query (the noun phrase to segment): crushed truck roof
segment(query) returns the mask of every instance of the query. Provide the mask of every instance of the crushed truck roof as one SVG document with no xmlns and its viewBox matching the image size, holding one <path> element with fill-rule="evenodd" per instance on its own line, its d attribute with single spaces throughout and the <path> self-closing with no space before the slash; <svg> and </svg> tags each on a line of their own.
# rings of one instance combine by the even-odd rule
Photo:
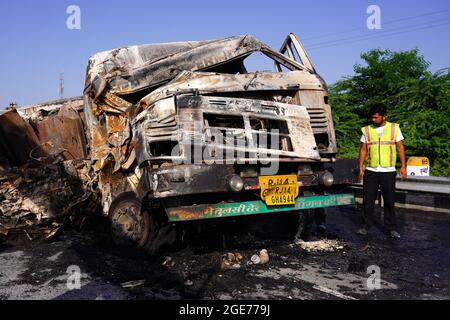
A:
<svg viewBox="0 0 450 320">
<path fill-rule="evenodd" d="M 180 42 L 160 44 L 153 44 L 130 46 L 94 54 L 89 60 L 86 77 L 85 90 L 92 92 L 98 97 L 108 84 L 110 93 L 121 95 L 131 94 L 144 89 L 159 86 L 171 80 L 183 71 L 208 71 L 213 68 L 230 61 L 244 58 L 256 51 L 260 51 L 280 63 L 293 70 L 305 70 L 304 66 L 292 60 L 288 60 L 283 54 L 274 51 L 268 46 L 251 35 L 240 35 L 216 40 Z"/>
</svg>

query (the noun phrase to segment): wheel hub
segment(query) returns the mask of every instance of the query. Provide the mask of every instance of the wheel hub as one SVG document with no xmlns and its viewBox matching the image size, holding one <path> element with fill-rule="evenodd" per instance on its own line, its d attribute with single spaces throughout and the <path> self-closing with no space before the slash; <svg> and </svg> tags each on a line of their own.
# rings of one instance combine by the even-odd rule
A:
<svg viewBox="0 0 450 320">
<path fill-rule="evenodd" d="M 112 234 L 115 241 L 118 245 L 132 246 L 136 246 L 140 247 L 144 245 L 148 236 L 149 228 L 149 221 L 147 215 L 141 212 L 141 207 L 138 201 L 134 200 L 124 200 L 115 206 L 111 216 L 112 226 Z"/>
</svg>

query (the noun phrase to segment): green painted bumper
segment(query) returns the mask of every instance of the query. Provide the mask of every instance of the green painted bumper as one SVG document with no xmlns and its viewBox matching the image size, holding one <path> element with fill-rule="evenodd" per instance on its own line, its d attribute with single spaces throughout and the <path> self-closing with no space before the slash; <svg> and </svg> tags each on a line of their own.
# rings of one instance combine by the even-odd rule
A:
<svg viewBox="0 0 450 320">
<path fill-rule="evenodd" d="M 196 220 L 215 218 L 243 216 L 247 215 L 291 211 L 329 207 L 355 204 L 355 199 L 353 194 L 334 194 L 332 195 L 297 197 L 295 205 L 283 206 L 268 206 L 261 200 L 256 201 L 229 203 L 209 204 L 186 206 L 171 208 L 165 208 L 170 222 Z"/>
</svg>

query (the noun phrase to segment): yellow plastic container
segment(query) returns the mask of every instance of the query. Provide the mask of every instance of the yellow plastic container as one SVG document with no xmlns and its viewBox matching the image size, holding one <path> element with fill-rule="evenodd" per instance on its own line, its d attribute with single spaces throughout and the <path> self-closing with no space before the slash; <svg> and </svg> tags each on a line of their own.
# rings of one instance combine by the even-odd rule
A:
<svg viewBox="0 0 450 320">
<path fill-rule="evenodd" d="M 418 176 L 429 176 L 430 168 L 429 163 L 429 159 L 426 157 L 409 157 L 407 163 L 407 175 Z"/>
</svg>

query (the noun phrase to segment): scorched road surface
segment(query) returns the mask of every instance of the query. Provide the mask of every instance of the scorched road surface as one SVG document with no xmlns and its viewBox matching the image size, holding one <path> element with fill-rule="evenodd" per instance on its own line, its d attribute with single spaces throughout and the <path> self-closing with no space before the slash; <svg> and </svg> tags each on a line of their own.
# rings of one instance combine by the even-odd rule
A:
<svg viewBox="0 0 450 320">
<path fill-rule="evenodd" d="M 450 216 L 428 212 L 416 212 L 399 210 L 401 240 L 391 240 L 386 237 L 381 227 L 374 228 L 368 238 L 359 238 L 354 232 L 360 226 L 359 208 L 341 207 L 328 210 L 328 238 L 337 241 L 319 242 L 319 251 L 313 251 L 285 239 L 263 239 L 249 234 L 227 235 L 224 242 L 217 231 L 201 236 L 181 250 L 153 258 L 120 250 L 111 245 L 102 228 L 92 228 L 82 231 L 66 231 L 52 242 L 21 240 L 9 241 L 0 246 L 0 299 L 450 299 Z M 379 266 L 381 275 L 380 290 L 369 290 L 367 286 L 367 268 L 372 265 Z M 81 272 L 80 289 L 70 290 L 67 285 L 69 279 L 68 266 L 79 266 Z M 228 252 L 239 253 L 244 257 L 239 263 L 232 263 L 224 270 L 220 268 L 221 257 Z M 267 249 L 269 256 L 268 264 L 250 264 L 252 255 L 259 253 L 261 249 Z"/>
</svg>

